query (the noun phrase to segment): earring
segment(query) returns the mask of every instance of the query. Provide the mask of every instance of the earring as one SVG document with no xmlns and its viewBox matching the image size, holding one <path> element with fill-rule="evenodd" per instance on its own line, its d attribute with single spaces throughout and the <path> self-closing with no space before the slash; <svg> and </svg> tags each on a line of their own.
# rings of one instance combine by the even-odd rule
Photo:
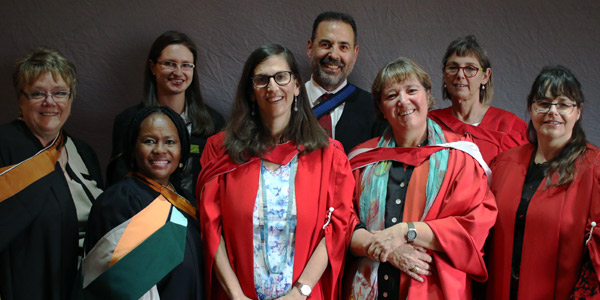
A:
<svg viewBox="0 0 600 300">
<path fill-rule="evenodd" d="M 183 166 L 183 163 L 179 163 L 178 167 L 181 168 L 183 168 L 184 164 Z"/>
<path fill-rule="evenodd" d="M 251 116 L 254 116 L 255 114 L 255 102 L 252 102 L 251 112 Z"/>
<path fill-rule="evenodd" d="M 298 103 L 297 96 L 294 96 L 294 111 L 296 111 L 297 113 L 298 109 Z"/>
<path fill-rule="evenodd" d="M 447 88 L 446 84 L 443 84 L 443 88 Z"/>
<path fill-rule="evenodd" d="M 482 85 L 481 89 L 484 90 L 485 90 L 485 85 Z"/>
</svg>

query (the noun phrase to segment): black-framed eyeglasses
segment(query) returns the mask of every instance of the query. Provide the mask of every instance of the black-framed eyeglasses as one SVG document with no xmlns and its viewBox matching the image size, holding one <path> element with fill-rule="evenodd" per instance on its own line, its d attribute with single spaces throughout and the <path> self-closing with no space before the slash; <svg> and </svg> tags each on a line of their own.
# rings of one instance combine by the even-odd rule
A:
<svg viewBox="0 0 600 300">
<path fill-rule="evenodd" d="M 451 76 L 458 74 L 458 72 L 462 69 L 464 73 L 465 77 L 470 78 L 476 76 L 480 70 L 483 71 L 483 68 L 470 65 L 468 66 L 461 67 L 454 65 L 448 65 L 444 68 L 444 72 L 448 75 L 452 75 Z"/>
<path fill-rule="evenodd" d="M 157 62 L 161 68 L 161 69 L 170 71 L 174 71 L 179 68 L 183 71 L 192 71 L 195 67 L 196 66 L 192 63 L 179 63 L 171 61 L 164 61 L 160 62 Z"/>
<path fill-rule="evenodd" d="M 268 86 L 272 77 L 279 86 L 284 86 L 288 84 L 291 80 L 293 72 L 289 71 L 280 71 L 272 75 L 256 74 L 251 77 L 253 84 L 254 88 L 263 88 Z"/>
<path fill-rule="evenodd" d="M 556 102 L 552 102 L 547 100 L 541 99 L 543 100 L 535 100 L 532 105 L 535 112 L 542 113 L 547 113 L 551 110 L 552 106 L 556 106 L 558 113 L 562 115 L 570 115 L 574 110 L 574 108 L 580 106 L 576 103 Z"/>
<path fill-rule="evenodd" d="M 29 101 L 34 102 L 41 102 L 45 101 L 48 97 L 50 97 L 56 102 L 65 102 L 69 99 L 70 95 L 70 91 L 59 91 L 52 93 L 46 93 L 38 91 L 35 91 L 31 93 L 27 93 L 23 91 L 22 93 Z"/>
</svg>

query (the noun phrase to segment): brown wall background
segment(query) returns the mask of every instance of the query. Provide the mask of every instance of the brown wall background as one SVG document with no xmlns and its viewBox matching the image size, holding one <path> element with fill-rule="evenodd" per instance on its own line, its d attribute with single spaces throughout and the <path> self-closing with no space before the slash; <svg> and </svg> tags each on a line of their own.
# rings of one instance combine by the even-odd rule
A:
<svg viewBox="0 0 600 300">
<path fill-rule="evenodd" d="M 79 85 L 71 116 L 65 127 L 73 135 L 85 140 L 95 148 L 104 169 L 110 154 L 113 117 L 125 108 L 141 101 L 144 65 L 149 47 L 157 36 L 169 29 L 181 30 L 191 36 L 199 46 L 198 68 L 204 100 L 227 117 L 244 61 L 252 50 L 267 42 L 279 43 L 291 49 L 302 68 L 304 81 L 310 77 L 309 61 L 306 56 L 306 45 L 311 33 L 312 21 L 323 10 L 345 11 L 355 17 L 358 29 L 359 56 L 349 81 L 367 90 L 379 69 L 386 63 L 400 56 L 412 58 L 431 75 L 439 107 L 449 106 L 450 102 L 441 100 L 441 59 L 448 44 L 457 37 L 473 33 L 487 50 L 492 62 L 495 95 L 492 105 L 508 110 L 528 121 L 525 100 L 534 79 L 544 65 L 562 64 L 573 70 L 583 86 L 586 101 L 583 117 L 583 125 L 589 140 L 600 146 L 600 109 L 598 105 L 600 70 L 599 54 L 600 44 L 600 0 L 475 1 L 471 0 L 437 1 L 430 0 L 412 1 L 344 0 L 330 1 L 295 1 L 169 0 L 92 1 L 88 0 L 1 0 L 0 9 L 0 124 L 16 119 L 18 108 L 12 81 L 13 66 L 18 57 L 40 44 L 59 49 L 77 65 Z"/>
</svg>

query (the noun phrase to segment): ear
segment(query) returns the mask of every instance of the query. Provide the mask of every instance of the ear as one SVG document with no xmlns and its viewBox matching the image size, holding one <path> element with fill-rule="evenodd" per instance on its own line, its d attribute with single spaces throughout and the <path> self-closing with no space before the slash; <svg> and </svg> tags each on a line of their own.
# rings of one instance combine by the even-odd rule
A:
<svg viewBox="0 0 600 300">
<path fill-rule="evenodd" d="M 311 56 L 312 42 L 310 39 L 309 39 L 307 43 L 307 56 L 310 60 Z"/>
<path fill-rule="evenodd" d="M 582 104 L 578 107 L 577 108 L 577 120 L 579 120 L 581 116 L 581 112 L 583 107 L 583 104 Z"/>
<path fill-rule="evenodd" d="M 358 56 L 359 50 L 359 46 L 358 43 L 355 47 L 354 64 L 356 61 Z"/>
<path fill-rule="evenodd" d="M 484 86 L 488 82 L 490 78 L 492 73 L 492 69 L 491 68 L 487 68 L 483 73 L 483 79 L 482 83 Z"/>
<path fill-rule="evenodd" d="M 157 72 L 156 68 L 157 70 L 157 65 L 151 60 L 148 61 L 148 66 L 150 70 L 153 75 L 156 75 Z"/>
<path fill-rule="evenodd" d="M 300 82 L 296 79 L 295 78 L 295 82 L 294 95 L 297 96 L 298 96 L 300 92 Z"/>
</svg>

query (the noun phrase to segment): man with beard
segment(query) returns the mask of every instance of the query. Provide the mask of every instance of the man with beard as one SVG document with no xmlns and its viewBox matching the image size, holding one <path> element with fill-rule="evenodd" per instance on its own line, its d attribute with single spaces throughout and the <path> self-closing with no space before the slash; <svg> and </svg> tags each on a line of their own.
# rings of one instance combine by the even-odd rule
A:
<svg viewBox="0 0 600 300">
<path fill-rule="evenodd" d="M 307 56 L 311 60 L 312 74 L 311 78 L 305 85 L 310 102 L 314 112 L 320 123 L 328 132 L 329 136 L 341 142 L 347 153 L 358 144 L 371 138 L 382 134 L 385 124 L 375 121 L 375 112 L 372 100 L 371 94 L 347 82 L 347 78 L 352 70 L 357 58 L 359 47 L 356 41 L 357 34 L 355 21 L 350 15 L 337 12 L 323 12 L 314 20 L 311 39 L 307 42 Z"/>
</svg>

